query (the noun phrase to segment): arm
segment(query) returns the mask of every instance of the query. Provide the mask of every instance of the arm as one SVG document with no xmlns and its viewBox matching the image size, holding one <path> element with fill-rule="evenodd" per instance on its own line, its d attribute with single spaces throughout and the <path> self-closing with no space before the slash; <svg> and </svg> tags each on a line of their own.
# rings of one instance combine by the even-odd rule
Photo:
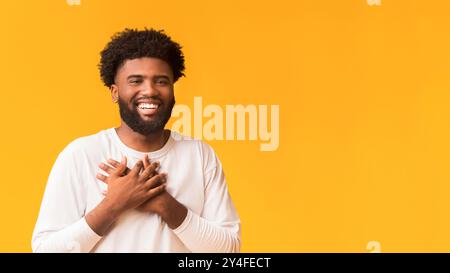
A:
<svg viewBox="0 0 450 273">
<path fill-rule="evenodd" d="M 127 167 L 125 157 L 119 167 L 105 182 L 108 183 L 108 195 L 90 212 L 84 217 L 86 197 L 85 187 L 80 186 L 80 181 L 77 177 L 73 177 L 77 169 L 76 164 L 70 164 L 70 157 L 64 155 L 57 160 L 50 176 L 37 224 L 33 236 L 32 246 L 34 252 L 89 252 L 122 213 L 137 206 L 159 194 L 164 190 L 163 175 L 149 177 L 156 166 L 149 166 L 142 171 L 142 162 L 138 161 L 132 171 L 123 176 L 123 172 Z"/>
<path fill-rule="evenodd" d="M 165 191 L 159 195 L 139 206 L 137 210 L 158 214 L 192 252 L 239 252 L 241 243 L 240 221 L 229 194 L 224 174 L 220 162 L 212 151 L 213 155 L 213 161 L 212 168 L 205 172 L 205 179 L 206 183 L 205 194 L 205 204 L 201 215 L 197 215 L 183 205 Z M 116 168 L 119 163 L 111 159 L 107 162 Z M 148 158 L 144 158 L 144 166 L 150 164 Z M 112 169 L 102 169 L 111 175 Z M 105 176 L 100 179 L 106 179 Z"/>
<path fill-rule="evenodd" d="M 157 213 L 192 252 L 240 252 L 241 240 L 240 221 L 229 194 L 224 174 L 220 162 L 214 155 L 214 167 L 205 173 L 206 188 L 205 189 L 205 202 L 201 216 L 196 214 L 187 208 L 166 192 L 143 204 L 139 209 L 145 211 Z"/>
<path fill-rule="evenodd" d="M 61 152 L 56 160 L 48 179 L 47 184 L 36 225 L 33 233 L 32 242 L 32 252 L 89 252 L 101 238 L 88 225 L 84 217 L 84 212 L 86 208 L 86 187 L 79 178 L 76 170 L 80 167 L 75 160 L 74 156 L 73 147 L 69 145 L 65 150 Z"/>
<path fill-rule="evenodd" d="M 182 223 L 173 230 L 174 232 L 192 252 L 239 252 L 241 245 L 241 239 L 240 220 L 238 216 L 229 194 L 222 168 L 220 162 L 217 166 L 205 175 L 209 181 L 206 187 L 205 194 L 205 204 L 201 215 L 198 215 L 188 209 L 185 217 Z M 174 212 L 179 205 L 172 205 L 178 201 L 168 201 L 159 214 L 170 225 L 168 221 L 172 221 L 169 215 Z M 175 217 L 174 226 L 178 223 Z"/>
</svg>

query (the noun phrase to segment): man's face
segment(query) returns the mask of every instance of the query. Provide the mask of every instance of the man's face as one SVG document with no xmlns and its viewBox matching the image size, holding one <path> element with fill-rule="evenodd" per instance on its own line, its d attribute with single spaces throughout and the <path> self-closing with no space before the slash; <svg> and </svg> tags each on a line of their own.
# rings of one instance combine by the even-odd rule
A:
<svg viewBox="0 0 450 273">
<path fill-rule="evenodd" d="M 175 103 L 173 88 L 173 73 L 170 67 L 165 61 L 155 58 L 145 57 L 126 61 L 123 65 L 117 72 L 115 82 L 111 89 L 113 99 L 118 100 L 121 119 L 134 131 L 143 135 L 148 135 L 163 130 L 171 115 L 172 109 Z"/>
</svg>

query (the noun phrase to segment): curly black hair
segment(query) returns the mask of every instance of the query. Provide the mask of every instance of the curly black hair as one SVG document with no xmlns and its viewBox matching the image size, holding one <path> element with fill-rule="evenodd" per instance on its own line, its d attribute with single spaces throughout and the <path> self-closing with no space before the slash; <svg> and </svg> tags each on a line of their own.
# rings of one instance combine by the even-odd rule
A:
<svg viewBox="0 0 450 273">
<path fill-rule="evenodd" d="M 181 46 L 175 42 L 162 30 L 147 29 L 141 30 L 125 28 L 126 29 L 113 35 L 110 42 L 106 46 L 100 53 L 101 57 L 99 67 L 101 78 L 105 86 L 109 88 L 114 84 L 117 71 L 123 65 L 125 61 L 143 57 L 149 57 L 158 58 L 168 63 L 172 69 L 175 83 L 180 77 L 185 76 L 183 72 L 185 68 L 184 61 L 184 56 L 181 50 Z"/>
</svg>

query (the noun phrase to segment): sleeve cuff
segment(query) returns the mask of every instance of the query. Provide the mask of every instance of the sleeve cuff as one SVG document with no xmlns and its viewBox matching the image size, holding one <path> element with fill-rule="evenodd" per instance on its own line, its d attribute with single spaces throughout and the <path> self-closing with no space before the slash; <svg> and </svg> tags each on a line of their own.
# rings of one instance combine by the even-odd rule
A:
<svg viewBox="0 0 450 273">
<path fill-rule="evenodd" d="M 99 235 L 89 226 L 89 224 L 87 222 L 85 217 L 83 217 L 81 223 L 82 228 L 84 231 L 84 235 L 85 233 L 86 237 L 94 239 L 100 239 L 103 237 Z"/>
<path fill-rule="evenodd" d="M 86 221 L 84 217 L 76 223 L 72 229 L 74 233 L 72 237 L 77 241 L 70 242 L 68 247 L 72 247 L 74 252 L 89 252 L 102 237 L 93 231 Z"/>
<path fill-rule="evenodd" d="M 176 228 L 172 230 L 175 234 L 179 234 L 183 232 L 189 225 L 191 221 L 193 215 L 190 209 L 187 209 L 187 214 L 185 218 L 181 224 Z"/>
</svg>

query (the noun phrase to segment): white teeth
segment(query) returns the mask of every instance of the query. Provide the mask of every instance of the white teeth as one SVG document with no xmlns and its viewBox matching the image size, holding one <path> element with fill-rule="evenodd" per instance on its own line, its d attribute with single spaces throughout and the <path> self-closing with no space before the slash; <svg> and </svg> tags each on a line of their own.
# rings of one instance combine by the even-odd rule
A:
<svg viewBox="0 0 450 273">
<path fill-rule="evenodd" d="M 138 106 L 139 108 L 144 109 L 154 109 L 158 108 L 158 105 L 156 104 L 150 103 L 152 104 L 146 103 L 140 103 Z"/>
</svg>

